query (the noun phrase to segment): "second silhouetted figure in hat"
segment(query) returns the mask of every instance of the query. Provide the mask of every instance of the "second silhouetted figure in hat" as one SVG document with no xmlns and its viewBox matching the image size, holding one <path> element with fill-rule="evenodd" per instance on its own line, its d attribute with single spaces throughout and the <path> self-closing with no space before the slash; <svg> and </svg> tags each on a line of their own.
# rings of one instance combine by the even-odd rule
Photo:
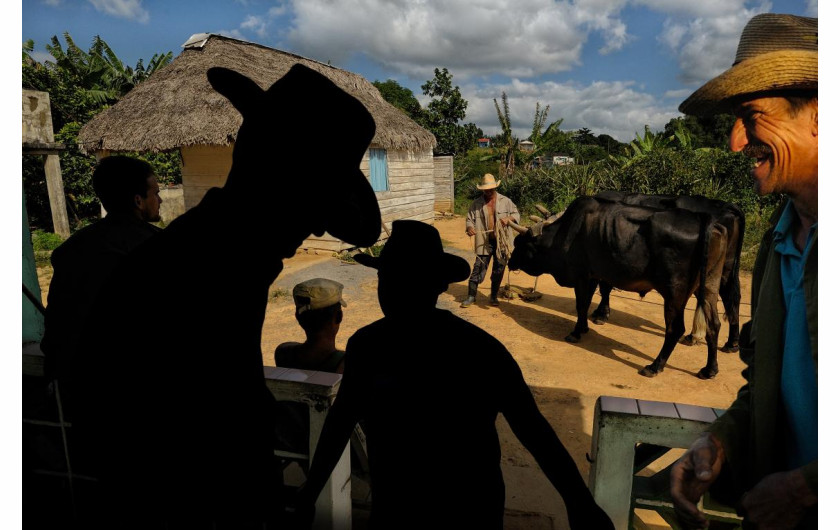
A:
<svg viewBox="0 0 840 530">
<path fill-rule="evenodd" d="M 357 331 L 348 341 L 343 380 L 319 441 L 306 485 L 299 492 L 297 506 L 303 512 L 310 510 L 344 449 L 357 422 L 365 422 L 372 483 L 371 528 L 431 528 L 436 527 L 502 529 L 505 493 L 500 461 L 501 453 L 495 422 L 500 411 L 564 499 L 572 528 L 613 528 L 612 523 L 591 496 L 572 458 L 539 410 L 515 360 L 498 340 L 474 325 L 436 307 L 437 298 L 453 282 L 464 281 L 471 272 L 466 260 L 444 252 L 437 229 L 417 221 L 394 221 L 392 234 L 378 258 L 359 254 L 355 260 L 378 271 L 378 297 L 385 317 Z M 416 286 L 410 297 L 400 288 L 410 277 Z M 418 370 L 418 359 L 428 368 Z"/>
</svg>

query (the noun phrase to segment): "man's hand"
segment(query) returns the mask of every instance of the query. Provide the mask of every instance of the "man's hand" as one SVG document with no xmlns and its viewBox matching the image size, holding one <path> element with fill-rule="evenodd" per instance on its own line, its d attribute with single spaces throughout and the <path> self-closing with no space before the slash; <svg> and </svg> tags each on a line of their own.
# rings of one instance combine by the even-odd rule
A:
<svg viewBox="0 0 840 530">
<path fill-rule="evenodd" d="M 468 228 L 467 226 L 466 232 L 468 236 L 475 236 L 476 234 L 474 227 L 470 226 Z"/>
<path fill-rule="evenodd" d="M 505 227 L 510 223 L 511 219 L 511 217 L 500 218 L 500 222 L 503 227 Z"/>
<path fill-rule="evenodd" d="M 804 475 L 800 469 L 790 471 L 771 474 L 765 477 L 742 497 L 741 502 L 746 520 L 756 524 L 758 528 L 768 530 L 793 528 L 798 524 L 807 508 L 813 506 L 817 503 L 817 496 L 806 483 Z"/>
<path fill-rule="evenodd" d="M 683 525 L 687 528 L 704 528 L 708 527 L 708 522 L 697 506 L 700 499 L 719 475 L 725 459 L 723 447 L 719 440 L 710 433 L 703 433 L 674 465 L 671 471 L 671 495 L 677 516 Z"/>
</svg>

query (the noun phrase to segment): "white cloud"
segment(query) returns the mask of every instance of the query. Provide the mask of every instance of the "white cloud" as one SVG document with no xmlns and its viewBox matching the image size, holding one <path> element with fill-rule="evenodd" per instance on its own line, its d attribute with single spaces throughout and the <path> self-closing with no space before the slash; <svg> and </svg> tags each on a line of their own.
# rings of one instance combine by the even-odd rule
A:
<svg viewBox="0 0 840 530">
<path fill-rule="evenodd" d="M 814 17 L 818 17 L 818 0 L 807 0 L 806 12 L 805 12 L 807 16 Z"/>
<path fill-rule="evenodd" d="M 729 68 L 733 63 L 741 32 L 748 20 L 757 14 L 769 11 L 772 6 L 769 2 L 763 1 L 757 7 L 749 9 L 735 2 L 736 9 L 721 9 L 722 13 L 715 16 L 695 18 L 687 21 L 683 18 L 670 18 L 666 21 L 659 40 L 675 54 L 680 68 L 680 79 L 685 83 L 695 88 Z M 662 3 L 666 0 L 643 0 L 648 4 Z M 705 7 L 698 7 L 702 2 L 695 2 L 699 5 L 694 11 L 705 11 Z"/>
<path fill-rule="evenodd" d="M 626 28 L 616 15 L 627 0 L 581 0 L 577 2 L 546 0 L 484 0 L 477 2 L 394 0 L 387 2 L 373 2 L 369 0 L 291 0 L 289 4 L 294 13 L 287 39 L 300 53 L 321 60 L 329 59 L 339 64 L 354 53 L 362 53 L 387 68 L 418 77 L 427 76 L 429 71 L 443 64 L 462 75 L 480 75 L 499 74 L 523 77 L 567 71 L 579 65 L 582 48 L 591 31 L 600 32 L 604 39 L 603 52 L 620 49 L 627 40 Z"/>
<path fill-rule="evenodd" d="M 129 19 L 133 19 L 144 24 L 149 21 L 149 13 L 142 7 L 142 0 L 88 0 L 98 11 L 121 18 Z"/>
<path fill-rule="evenodd" d="M 284 15 L 287 11 L 287 6 L 285 5 L 279 5 L 281 6 L 276 6 L 269 9 L 268 14 L 271 17 L 276 17 Z"/>
<path fill-rule="evenodd" d="M 626 4 L 628 0 L 578 0 L 574 3 L 576 22 L 589 30 L 599 31 L 604 41 L 604 45 L 599 49 L 600 53 L 605 54 L 620 50 L 628 41 L 630 37 L 627 32 L 626 26 L 617 16 Z"/>
<path fill-rule="evenodd" d="M 240 25 L 240 29 L 250 31 L 263 38 L 267 35 L 267 25 L 265 21 L 259 17 L 252 15 L 248 15 L 244 21 Z"/>
<path fill-rule="evenodd" d="M 34 51 L 29 54 L 32 59 L 38 62 L 43 63 L 47 61 L 55 62 L 55 58 L 49 53 L 44 51 Z"/>
<path fill-rule="evenodd" d="M 500 128 L 493 100 L 495 97 L 501 106 L 501 91 L 507 94 L 514 134 L 524 140 L 531 132 L 536 102 L 540 103 L 541 107 L 550 106 L 547 124 L 562 118 L 561 130 L 576 130 L 583 127 L 591 129 L 595 135 L 608 134 L 617 140 L 628 142 L 648 124 L 654 130 L 661 130 L 670 119 L 680 115 L 676 109 L 677 101 L 668 106 L 664 106 L 652 96 L 637 90 L 632 82 L 594 82 L 587 86 L 579 86 L 575 84 L 550 82 L 534 83 L 513 79 L 510 83 L 484 86 L 468 85 L 461 87 L 462 96 L 469 101 L 465 121 L 475 123 L 488 135 L 499 134 Z"/>
</svg>

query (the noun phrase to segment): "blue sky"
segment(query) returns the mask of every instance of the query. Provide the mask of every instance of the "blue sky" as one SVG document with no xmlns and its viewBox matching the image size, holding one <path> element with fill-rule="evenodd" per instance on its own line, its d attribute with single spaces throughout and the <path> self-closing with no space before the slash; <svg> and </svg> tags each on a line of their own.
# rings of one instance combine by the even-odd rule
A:
<svg viewBox="0 0 840 530">
<path fill-rule="evenodd" d="M 516 132 L 521 138 L 529 135 L 536 102 L 551 106 L 549 121 L 563 118 L 562 130 L 584 127 L 628 141 L 648 123 L 656 131 L 678 114 L 677 105 L 702 83 L 730 66 L 741 30 L 748 19 L 761 11 L 817 16 L 817 0 L 426 0 L 24 0 L 22 7 L 22 39 L 34 39 L 37 59 L 49 58 L 44 47 L 52 36 L 69 32 L 76 43 L 86 49 L 98 33 L 124 62 L 133 65 L 140 57 L 146 62 L 156 53 L 171 51 L 177 56 L 190 34 L 205 32 L 218 33 L 282 49 L 359 73 L 370 80 L 395 79 L 424 101 L 420 86 L 433 76 L 434 67 L 447 67 L 469 103 L 466 121 L 473 121 L 489 135 L 500 131 L 492 99 L 507 93 Z"/>
</svg>

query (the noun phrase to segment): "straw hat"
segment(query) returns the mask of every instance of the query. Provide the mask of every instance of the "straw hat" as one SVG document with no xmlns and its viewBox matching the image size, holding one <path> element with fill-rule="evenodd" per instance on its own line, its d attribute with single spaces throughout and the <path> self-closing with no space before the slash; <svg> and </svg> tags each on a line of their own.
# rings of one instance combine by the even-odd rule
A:
<svg viewBox="0 0 840 530">
<path fill-rule="evenodd" d="M 411 220 L 398 220 L 393 222 L 391 235 L 383 247 L 379 257 L 362 254 L 355 255 L 354 259 L 361 264 L 379 270 L 398 270 L 410 277 L 414 274 L 423 273 L 427 278 L 444 280 L 447 284 L 461 281 L 469 277 L 471 270 L 467 261 L 458 256 L 444 252 L 439 232 L 436 228 L 422 222 Z"/>
<path fill-rule="evenodd" d="M 784 14 L 765 13 L 752 17 L 743 30 L 733 66 L 698 89 L 678 107 L 680 111 L 689 115 L 708 115 L 730 111 L 728 104 L 730 99 L 748 94 L 784 90 L 818 90 L 818 19 Z"/>
<path fill-rule="evenodd" d="M 482 190 L 493 189 L 498 187 L 500 182 L 495 179 L 494 175 L 488 173 L 483 176 L 481 185 L 476 186 L 478 190 Z"/>
</svg>

